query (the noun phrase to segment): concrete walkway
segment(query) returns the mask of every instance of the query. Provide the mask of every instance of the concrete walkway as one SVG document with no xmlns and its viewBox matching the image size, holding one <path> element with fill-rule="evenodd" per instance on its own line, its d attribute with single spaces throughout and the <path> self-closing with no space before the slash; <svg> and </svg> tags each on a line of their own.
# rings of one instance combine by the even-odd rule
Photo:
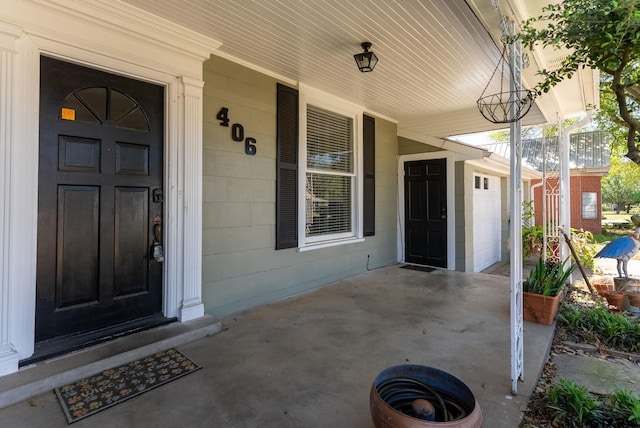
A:
<svg viewBox="0 0 640 428">
<path fill-rule="evenodd" d="M 220 333 L 179 346 L 180 350 L 204 368 L 76 423 L 73 427 L 332 427 L 369 428 L 373 426 L 369 411 L 369 390 L 376 375 L 385 367 L 409 363 L 437 367 L 461 379 L 473 392 L 481 407 L 486 428 L 517 427 L 547 356 L 555 328 L 525 322 L 524 354 L 525 382 L 519 385 L 517 396 L 511 396 L 510 365 L 509 278 L 495 275 L 462 273 L 439 270 L 424 272 L 390 266 L 340 281 L 317 291 L 251 310 L 223 320 Z M 67 423 L 53 392 L 48 392 L 0 410 L 0 427 L 65 427 Z"/>
</svg>

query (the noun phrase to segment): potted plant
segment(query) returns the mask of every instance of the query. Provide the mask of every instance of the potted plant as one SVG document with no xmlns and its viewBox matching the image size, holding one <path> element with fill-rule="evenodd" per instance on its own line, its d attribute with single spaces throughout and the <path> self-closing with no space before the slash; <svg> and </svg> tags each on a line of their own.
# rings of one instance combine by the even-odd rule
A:
<svg viewBox="0 0 640 428">
<path fill-rule="evenodd" d="M 559 303 L 561 299 L 561 292 L 565 283 L 575 267 L 574 263 L 565 268 L 569 258 L 565 259 L 562 263 L 558 263 L 546 262 L 541 256 L 537 263 L 530 272 L 528 277 L 523 284 L 523 316 L 524 320 L 538 323 L 545 325 L 551 325 L 557 312 Z"/>
<path fill-rule="evenodd" d="M 626 294 L 627 300 L 628 298 L 629 305 L 639 308 L 640 308 L 640 292 L 636 291 L 627 291 Z"/>
<path fill-rule="evenodd" d="M 609 305 L 614 306 L 618 308 L 621 308 L 624 302 L 625 294 L 623 291 L 617 290 L 608 290 L 603 293 L 603 295 L 607 301 Z"/>
<path fill-rule="evenodd" d="M 614 305 L 620 310 L 624 310 L 633 313 L 640 313 L 640 280 L 628 277 L 619 277 L 614 279 L 614 286 L 615 292 L 609 294 L 608 297 L 605 295 L 610 305 Z M 615 302 L 612 302 L 609 298 L 613 297 L 619 299 Z"/>
</svg>

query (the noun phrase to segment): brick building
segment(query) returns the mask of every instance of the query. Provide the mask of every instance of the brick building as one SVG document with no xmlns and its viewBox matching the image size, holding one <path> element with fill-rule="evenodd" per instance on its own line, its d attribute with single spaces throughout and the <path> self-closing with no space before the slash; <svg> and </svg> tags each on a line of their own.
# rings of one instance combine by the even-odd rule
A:
<svg viewBox="0 0 640 428">
<path fill-rule="evenodd" d="M 570 162 L 570 216 L 572 228 L 587 230 L 597 234 L 601 233 L 602 205 L 601 179 L 608 173 L 610 165 L 610 148 L 604 131 L 589 131 L 591 132 L 575 133 L 570 136 L 569 158 Z M 522 157 L 524 165 L 541 172 L 546 169 L 547 177 L 546 192 L 548 196 L 547 203 L 547 219 L 552 217 L 550 213 L 558 207 L 556 197 L 559 191 L 558 180 L 558 167 L 559 161 L 557 137 L 548 137 L 544 139 L 536 138 L 523 140 L 522 144 L 523 152 Z M 543 220 L 542 185 L 542 179 L 533 179 L 531 188 L 536 224 L 542 224 Z M 509 143 L 495 143 L 484 147 L 491 151 L 509 158 Z"/>
<path fill-rule="evenodd" d="M 571 227 L 577 229 L 583 229 L 598 234 L 602 233 L 601 223 L 602 217 L 601 194 L 601 179 L 607 172 L 586 171 L 572 170 L 570 174 L 570 209 Z M 536 224 L 541 224 L 543 220 L 542 209 L 542 180 L 534 180 L 532 186 Z M 558 185 L 558 177 L 551 177 L 547 179 L 547 189 L 557 189 Z"/>
</svg>

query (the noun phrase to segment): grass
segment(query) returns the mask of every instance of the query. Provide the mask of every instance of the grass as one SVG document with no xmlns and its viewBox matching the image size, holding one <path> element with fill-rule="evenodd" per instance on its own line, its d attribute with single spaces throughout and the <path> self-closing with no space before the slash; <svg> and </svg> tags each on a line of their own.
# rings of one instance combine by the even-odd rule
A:
<svg viewBox="0 0 640 428">
<path fill-rule="evenodd" d="M 630 219 L 631 215 L 636 214 L 640 214 L 640 208 L 633 208 L 628 214 L 623 211 L 619 214 L 614 211 L 602 211 L 602 217 L 603 221 L 602 234 L 594 234 L 593 237 L 596 243 L 600 244 L 608 242 L 625 235 L 631 234 L 634 230 L 633 225 Z M 608 223 L 608 221 L 615 221 L 615 223 Z M 624 223 L 618 223 L 618 221 L 624 221 Z"/>
</svg>

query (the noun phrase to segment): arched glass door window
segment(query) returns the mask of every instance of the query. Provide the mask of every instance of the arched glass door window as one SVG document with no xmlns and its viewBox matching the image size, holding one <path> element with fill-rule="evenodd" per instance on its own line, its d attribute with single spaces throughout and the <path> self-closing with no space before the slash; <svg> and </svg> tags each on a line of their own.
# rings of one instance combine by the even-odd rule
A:
<svg viewBox="0 0 640 428">
<path fill-rule="evenodd" d="M 115 89 L 104 87 L 90 87 L 77 90 L 67 96 L 62 105 L 59 119 L 99 124 L 111 121 L 116 127 L 145 132 L 149 131 L 149 121 L 140 104 L 126 94 Z"/>
</svg>

